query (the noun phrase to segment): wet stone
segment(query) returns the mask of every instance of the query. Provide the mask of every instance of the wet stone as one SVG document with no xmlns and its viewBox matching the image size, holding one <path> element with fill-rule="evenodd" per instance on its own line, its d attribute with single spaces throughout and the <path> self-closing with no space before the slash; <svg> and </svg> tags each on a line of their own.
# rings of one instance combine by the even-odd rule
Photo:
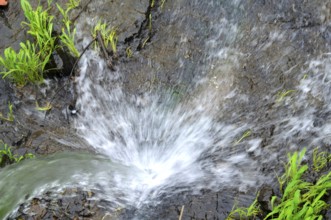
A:
<svg viewBox="0 0 331 220">
<path fill-rule="evenodd" d="M 6 167 L 4 166 L 9 165 L 15 162 L 16 161 L 14 161 L 6 154 L 4 154 L 1 159 L 0 168 L 2 167 Z"/>
<path fill-rule="evenodd" d="M 75 188 L 76 189 L 67 189 L 63 191 L 61 196 L 57 193 L 51 191 L 47 192 L 40 197 L 35 198 L 20 205 L 20 207 L 17 212 L 12 214 L 8 219 L 25 219 L 23 220 L 32 219 L 78 219 L 76 220 L 87 219 L 94 220 L 100 219 L 99 216 L 103 216 L 107 214 L 107 210 L 98 205 L 98 202 L 90 202 L 93 200 L 87 200 L 85 196 L 89 193 L 83 190 Z"/>
<path fill-rule="evenodd" d="M 270 212 L 272 210 L 271 203 L 270 204 L 271 199 L 274 194 L 273 188 L 267 185 L 265 185 L 261 187 L 258 195 L 257 200 L 261 207 L 264 212 Z"/>
</svg>

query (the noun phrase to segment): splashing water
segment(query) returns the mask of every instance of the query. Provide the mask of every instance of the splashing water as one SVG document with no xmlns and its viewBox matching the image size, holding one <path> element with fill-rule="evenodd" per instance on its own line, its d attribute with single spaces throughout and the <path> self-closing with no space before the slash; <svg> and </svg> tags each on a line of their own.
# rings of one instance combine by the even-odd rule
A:
<svg viewBox="0 0 331 220">
<path fill-rule="evenodd" d="M 138 208 L 146 204 L 158 204 L 165 195 L 170 196 L 183 191 L 198 192 L 202 189 L 212 189 L 219 190 L 229 185 L 244 191 L 249 187 L 256 186 L 264 179 L 258 176 L 257 162 L 247 156 L 246 150 L 236 143 L 240 137 L 251 126 L 246 123 L 227 123 L 220 120 L 222 102 L 237 93 L 232 89 L 233 73 L 238 66 L 238 59 L 242 54 L 231 48 L 216 48 L 216 41 L 207 42 L 217 55 L 210 56 L 210 62 L 200 68 L 205 70 L 198 75 L 188 90 L 180 94 L 168 88 L 147 89 L 141 94 L 131 94 L 124 89 L 121 70 L 114 72 L 109 71 L 106 64 L 95 51 L 89 50 L 85 52 L 80 62 L 79 75 L 76 79 L 77 106 L 80 112 L 74 120 L 74 126 L 80 136 L 102 156 L 79 154 L 71 155 L 61 154 L 49 157 L 46 162 L 42 159 L 24 162 L 21 169 L 13 171 L 15 167 L 9 167 L 0 173 L 0 178 L 5 179 L 0 185 L 7 192 L 1 191 L 8 199 L 15 191 L 15 187 L 6 188 L 7 185 L 15 186 L 18 178 L 27 184 L 20 187 L 19 195 L 8 202 L 4 199 L 0 201 L 0 217 L 4 217 L 22 202 L 36 195 L 40 195 L 48 190 L 79 186 L 85 188 L 102 190 L 102 198 L 109 201 L 116 207 L 125 207 L 132 206 Z M 238 30 L 231 25 L 225 25 L 228 21 L 224 18 L 220 27 L 222 34 L 218 34 L 217 39 L 226 33 L 225 28 L 231 28 L 231 36 Z M 87 45 L 86 38 L 82 43 Z M 42 178 L 46 173 L 48 178 Z"/>
<path fill-rule="evenodd" d="M 205 188 L 213 188 L 232 183 L 240 184 L 243 189 L 257 182 L 254 164 L 244 153 L 235 147 L 235 136 L 243 132 L 246 126 L 238 127 L 217 122 L 216 112 L 215 108 L 221 100 L 214 91 L 215 87 L 208 87 L 196 94 L 190 95 L 179 101 L 171 91 L 159 89 L 159 90 L 138 95 L 125 94 L 118 82 L 120 71 L 115 73 L 107 70 L 104 63 L 95 53 L 90 51 L 84 58 L 81 64 L 80 76 L 77 80 L 78 86 L 78 95 L 77 106 L 81 106 L 81 113 L 75 122 L 78 133 L 93 147 L 99 152 L 108 156 L 112 161 L 126 166 L 134 170 L 129 178 L 130 182 L 123 182 L 123 174 L 114 171 L 114 187 L 122 192 L 125 203 L 137 206 L 159 196 L 170 188 L 176 192 L 184 188 L 196 191 Z M 89 70 L 88 66 L 94 66 L 93 71 Z"/>
</svg>

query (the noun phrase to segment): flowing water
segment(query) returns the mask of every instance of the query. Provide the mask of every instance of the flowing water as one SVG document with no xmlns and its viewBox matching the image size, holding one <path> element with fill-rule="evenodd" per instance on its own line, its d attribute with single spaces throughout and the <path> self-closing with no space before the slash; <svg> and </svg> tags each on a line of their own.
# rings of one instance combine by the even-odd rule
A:
<svg viewBox="0 0 331 220">
<path fill-rule="evenodd" d="M 102 199 L 108 200 L 116 207 L 140 207 L 150 204 L 160 204 L 165 195 L 170 197 L 184 191 L 196 193 L 203 189 L 219 191 L 228 186 L 244 193 L 266 182 L 272 184 L 274 173 L 281 169 L 280 161 L 286 159 L 286 152 L 300 149 L 320 146 L 328 149 L 331 143 L 330 116 L 330 80 L 331 60 L 329 38 L 312 36 L 316 39 L 315 44 L 308 40 L 310 33 L 289 26 L 301 25 L 300 15 L 297 20 L 282 21 L 288 17 L 286 3 L 275 4 L 238 1 L 211 1 L 207 4 L 199 1 L 178 1 L 168 4 L 172 11 L 165 9 L 164 15 L 168 24 L 159 32 L 166 33 L 171 40 L 167 41 L 164 35 L 157 36 L 164 46 L 152 45 L 144 53 L 159 54 L 159 58 L 140 57 L 141 68 L 149 68 L 149 75 L 166 74 L 172 71 L 173 86 L 165 86 L 161 83 L 149 87 L 137 82 L 140 93 L 133 93 L 127 88 L 126 75 L 129 68 L 120 64 L 116 71 L 110 71 L 98 52 L 88 49 L 79 63 L 79 75 L 76 79 L 77 108 L 79 112 L 72 125 L 79 136 L 87 142 L 99 155 L 80 153 L 62 153 L 39 159 L 27 161 L 21 164 L 7 167 L 0 172 L 0 208 L 0 218 L 14 210 L 20 202 L 51 189 L 58 190 L 68 186 L 79 186 L 84 188 L 102 190 Z M 330 23 L 328 19 L 327 4 L 320 4 L 316 19 L 320 22 L 312 32 L 326 34 Z M 80 19 L 79 34 L 81 48 L 91 40 L 86 30 L 95 20 Z M 161 65 L 169 55 L 177 58 L 169 65 Z M 174 52 L 167 54 L 163 53 L 169 46 L 174 46 Z M 184 89 L 178 90 L 176 85 L 184 85 Z M 306 9 L 304 4 L 300 10 L 303 14 Z M 260 18 L 252 16 L 259 13 Z"/>
</svg>

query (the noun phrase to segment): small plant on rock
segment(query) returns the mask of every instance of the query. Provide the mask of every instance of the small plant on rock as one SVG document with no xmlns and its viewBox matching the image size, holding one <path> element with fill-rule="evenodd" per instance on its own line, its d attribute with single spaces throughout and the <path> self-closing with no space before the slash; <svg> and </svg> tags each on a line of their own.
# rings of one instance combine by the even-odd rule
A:
<svg viewBox="0 0 331 220">
<path fill-rule="evenodd" d="M 20 86 L 24 86 L 27 82 L 38 83 L 43 82 L 43 72 L 47 63 L 48 63 L 52 52 L 55 46 L 55 37 L 52 36 L 53 26 L 52 21 L 54 17 L 49 15 L 47 10 L 43 11 L 42 7 L 38 6 L 36 10 L 33 10 L 30 4 L 27 0 L 21 0 L 21 6 L 28 21 L 29 22 L 21 22 L 29 28 L 27 32 L 34 37 L 36 43 L 32 43 L 28 41 L 20 43 L 20 51 L 17 53 L 10 47 L 4 50 L 4 58 L 0 56 L 0 63 L 5 69 L 0 73 L 4 78 L 8 78 Z"/>
<path fill-rule="evenodd" d="M 126 50 L 126 54 L 127 58 L 131 58 L 133 54 L 131 47 L 127 47 Z"/>
<path fill-rule="evenodd" d="M 164 5 L 166 1 L 167 0 L 161 0 L 161 7 L 160 5 L 161 9 L 163 9 Z"/>
<path fill-rule="evenodd" d="M 52 109 L 52 106 L 50 102 L 47 102 L 44 106 L 40 106 L 36 100 L 36 110 L 41 111 L 48 111 Z"/>
<path fill-rule="evenodd" d="M 241 143 L 244 139 L 249 137 L 250 135 L 251 137 L 252 131 L 250 130 L 246 130 L 248 131 L 245 131 L 241 137 L 234 143 L 237 144 Z"/>
<path fill-rule="evenodd" d="M 93 30 L 92 35 L 95 38 L 97 38 L 97 34 L 99 31 L 102 37 L 103 41 L 103 42 L 106 48 L 110 45 L 113 52 L 116 56 L 117 50 L 117 45 L 118 39 L 117 34 L 115 29 L 109 29 L 106 23 L 102 23 L 101 21 L 98 21 L 97 25 L 95 26 Z"/>
<path fill-rule="evenodd" d="M 254 219 L 261 214 L 261 211 L 256 198 L 254 201 L 248 208 L 242 207 L 235 208 L 236 205 L 234 206 L 232 211 L 230 213 L 227 218 L 227 220 L 241 219 L 245 219 L 249 218 L 250 219 Z"/>
<path fill-rule="evenodd" d="M 323 168 L 327 166 L 330 161 L 331 163 L 331 154 L 325 151 L 319 152 L 317 148 L 315 148 L 313 152 L 313 168 L 316 172 L 320 172 Z"/>
<path fill-rule="evenodd" d="M 29 153 L 25 154 L 22 156 L 18 156 L 13 154 L 10 147 L 2 141 L 0 141 L 0 167 L 4 167 L 4 166 L 9 164 L 18 163 L 25 159 L 30 159 L 35 157 L 33 154 Z"/>
<path fill-rule="evenodd" d="M 73 9 L 79 6 L 80 0 L 70 0 L 67 4 L 67 8 L 65 11 L 57 2 L 56 5 L 63 17 L 62 21 L 64 25 L 64 27 L 62 27 L 62 32 L 60 36 L 59 37 L 61 41 L 69 50 L 73 56 L 78 57 L 79 57 L 80 54 L 76 47 L 75 48 L 74 41 L 76 33 L 76 28 L 71 28 L 72 23 L 70 19 L 69 18 L 69 12 Z"/>
<path fill-rule="evenodd" d="M 42 6 L 38 5 L 35 11 L 27 0 L 21 0 L 21 5 L 24 12 L 25 17 L 27 18 L 28 22 L 22 22 L 22 24 L 27 26 L 30 29 L 26 32 L 34 38 L 38 47 L 38 54 L 40 58 L 43 62 L 42 63 L 42 70 L 49 61 L 51 55 L 55 48 L 55 43 L 56 37 L 52 35 L 53 33 L 53 21 L 54 17 L 48 13 L 49 9 L 43 10 Z"/>
<path fill-rule="evenodd" d="M 56 44 L 57 36 L 54 36 L 53 31 L 53 23 L 54 17 L 49 14 L 50 7 L 45 10 L 39 4 L 35 10 L 34 10 L 28 0 L 21 0 L 21 6 L 27 21 L 21 24 L 29 28 L 27 32 L 34 38 L 34 42 L 26 41 L 26 43 L 20 43 L 20 48 L 19 52 L 15 52 L 15 50 L 10 47 L 4 50 L 4 57 L 0 57 L 0 64 L 3 68 L 0 73 L 4 78 L 8 78 L 19 86 L 23 86 L 28 83 L 36 84 L 43 82 L 43 76 L 46 66 L 49 62 L 54 51 L 60 46 Z M 65 26 L 62 29 L 62 33 L 59 37 L 60 40 L 69 50 L 74 56 L 78 57 L 79 53 L 74 45 L 74 41 L 75 29 L 71 30 L 71 22 L 68 16 L 69 11 L 78 6 L 80 0 L 69 0 L 65 12 L 58 4 L 58 8 L 63 16 L 63 22 Z M 47 0 L 49 7 L 52 0 Z"/>
<path fill-rule="evenodd" d="M 3 116 L 2 112 L 1 114 L 0 112 L 0 119 L 3 120 L 7 121 L 12 122 L 14 121 L 13 106 L 10 102 L 8 105 L 8 110 L 7 117 Z"/>
<path fill-rule="evenodd" d="M 282 176 L 278 178 L 282 194 L 280 197 L 276 196 L 272 196 L 271 201 L 270 200 L 272 209 L 270 213 L 265 213 L 265 217 L 263 219 L 267 220 L 271 219 L 284 220 L 296 220 L 307 219 L 312 220 L 316 219 L 321 220 L 323 219 L 322 211 L 327 209 L 330 206 L 324 201 L 326 194 L 327 196 L 331 189 L 331 172 L 318 178 L 315 183 L 308 182 L 303 179 L 303 175 L 309 169 L 307 164 L 302 165 L 306 149 L 303 149 L 300 153 L 296 152 L 292 154 L 288 154 L 288 162 L 285 166 L 285 172 Z M 235 219 L 245 219 L 254 217 L 247 211 L 251 208 L 238 208 L 230 213 L 228 219 L 233 219 L 236 213 L 237 215 Z M 257 207 L 256 200 L 250 207 Z"/>
<path fill-rule="evenodd" d="M 0 56 L 0 64 L 6 69 L 0 72 L 3 78 L 7 78 L 14 82 L 20 86 L 24 86 L 27 82 L 38 83 L 43 81 L 42 70 L 43 72 L 45 63 L 41 61 L 39 56 L 37 53 L 35 45 L 29 41 L 25 43 L 20 43 L 21 49 L 17 54 L 11 47 L 5 49 L 4 54 L 4 58 Z"/>
</svg>

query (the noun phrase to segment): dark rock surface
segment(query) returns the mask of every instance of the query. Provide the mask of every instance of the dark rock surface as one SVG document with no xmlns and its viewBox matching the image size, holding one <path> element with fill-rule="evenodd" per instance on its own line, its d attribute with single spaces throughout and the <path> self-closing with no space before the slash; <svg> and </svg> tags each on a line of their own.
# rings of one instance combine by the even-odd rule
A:
<svg viewBox="0 0 331 220">
<path fill-rule="evenodd" d="M 28 203 L 21 205 L 16 213 L 7 219 L 22 219 L 26 220 L 33 219 L 59 219 L 68 220 L 72 219 L 77 220 L 83 219 L 87 220 L 108 219 L 107 216 L 111 217 L 106 208 L 102 208 L 100 204 L 102 204 L 101 202 L 94 199 L 94 192 L 90 191 L 85 191 L 81 189 L 77 188 L 67 189 L 61 192 L 60 194 L 52 192 L 48 192 L 38 198 L 34 198 Z"/>
<path fill-rule="evenodd" d="M 221 220 L 226 218 L 233 207 L 234 203 L 239 203 L 245 205 L 249 205 L 249 204 L 253 198 L 239 193 L 231 188 L 224 188 L 223 190 L 216 192 L 208 190 L 204 190 L 198 193 L 186 192 L 180 193 L 174 196 L 168 197 L 165 194 L 162 198 L 162 204 L 152 204 L 141 207 L 138 209 L 126 209 L 122 211 L 118 217 L 118 219 L 168 219 L 179 219 L 180 214 L 182 213 L 182 220 L 201 220 L 216 219 Z"/>
</svg>

